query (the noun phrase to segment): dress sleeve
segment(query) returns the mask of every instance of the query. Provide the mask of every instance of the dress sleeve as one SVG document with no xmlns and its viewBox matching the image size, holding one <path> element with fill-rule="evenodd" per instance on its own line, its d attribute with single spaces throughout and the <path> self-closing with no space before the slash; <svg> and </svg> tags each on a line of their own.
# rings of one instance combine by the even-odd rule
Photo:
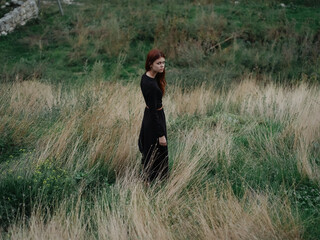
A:
<svg viewBox="0 0 320 240">
<path fill-rule="evenodd" d="M 150 113 L 152 121 L 154 124 L 156 132 L 157 137 L 161 137 L 165 135 L 165 131 L 162 125 L 157 112 L 158 105 L 158 101 L 159 97 L 161 99 L 162 96 L 157 96 L 162 93 L 159 93 L 156 88 L 152 87 L 151 86 L 149 90 L 147 93 L 146 99 L 146 103 L 149 108 Z"/>
</svg>

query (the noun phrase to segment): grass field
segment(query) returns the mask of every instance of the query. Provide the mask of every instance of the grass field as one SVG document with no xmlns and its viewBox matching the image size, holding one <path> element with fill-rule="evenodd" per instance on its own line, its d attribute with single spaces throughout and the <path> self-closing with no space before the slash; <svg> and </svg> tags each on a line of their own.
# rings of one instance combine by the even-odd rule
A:
<svg viewBox="0 0 320 240">
<path fill-rule="evenodd" d="M 64 5 L 65 16 L 60 16 L 57 4 L 42 5 L 40 17 L 14 33 L 0 39 L 1 57 L 0 74 L 2 82 L 39 78 L 55 83 L 64 83 L 85 82 L 85 72 L 92 69 L 95 63 L 103 62 L 103 77 L 125 81 L 129 81 L 138 76 L 148 50 L 155 45 L 166 53 L 169 70 L 168 75 L 171 79 L 179 79 L 182 74 L 184 78 L 183 84 L 187 87 L 205 82 L 213 83 L 217 86 L 228 86 L 239 79 L 246 78 L 248 74 L 254 74 L 257 79 L 290 84 L 294 84 L 303 79 L 308 82 L 319 83 L 320 55 L 320 5 L 314 1 L 292 1 L 284 7 L 280 7 L 280 1 L 240 1 L 239 5 L 231 1 L 209 1 L 203 0 L 195 1 L 167 0 L 163 1 L 137 0 L 111 1 L 94 0 L 90 1 L 75 1 L 83 5 Z"/>
<path fill-rule="evenodd" d="M 281 7 L 279 1 L 240 1 L 240 5 L 227 1 L 166 1 L 156 2 L 144 0 L 112 1 L 77 1 L 84 5 L 64 5 L 65 16 L 60 16 L 56 5 L 43 5 L 41 17 L 0 40 L 0 239 L 267 239 L 319 239 L 320 209 L 320 90 L 319 85 L 320 53 L 320 5 L 314 0 L 285 2 L 286 8 Z M 138 150 L 137 142 L 145 104 L 139 86 L 147 51 L 154 46 L 163 49 L 167 56 L 167 91 L 163 101 L 167 119 L 170 173 L 168 181 L 155 183 L 147 189 L 141 181 L 141 156 Z"/>
<path fill-rule="evenodd" d="M 11 84 L 1 84 L 1 146 L 2 150 L 1 163 L 0 199 L 1 223 L 4 235 L 14 239 L 57 239 L 86 239 L 90 238 L 115 239 L 139 238 L 146 239 L 231 239 L 316 239 L 319 234 L 318 226 L 320 205 L 319 133 L 319 88 L 300 84 L 291 88 L 286 88 L 270 84 L 262 87 L 251 78 L 234 86 L 224 93 L 219 93 L 212 87 L 197 87 L 184 92 L 179 86 L 169 86 L 164 101 L 168 122 L 169 148 L 171 175 L 168 181 L 145 189 L 139 178 L 140 166 L 140 156 L 137 146 L 137 138 L 143 111 L 143 101 L 138 85 L 99 81 L 89 82 L 83 87 L 69 91 L 57 86 L 35 80 Z"/>
</svg>

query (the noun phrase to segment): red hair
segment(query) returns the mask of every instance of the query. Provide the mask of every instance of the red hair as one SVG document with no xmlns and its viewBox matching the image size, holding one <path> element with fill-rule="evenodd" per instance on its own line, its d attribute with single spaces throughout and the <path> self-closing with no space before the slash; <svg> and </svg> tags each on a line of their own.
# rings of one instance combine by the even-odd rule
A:
<svg viewBox="0 0 320 240">
<path fill-rule="evenodd" d="M 145 65 L 145 70 L 148 71 L 151 69 L 151 65 L 158 59 L 162 57 L 165 58 L 165 57 L 164 53 L 157 49 L 153 49 L 151 50 L 150 50 L 147 56 L 146 62 Z M 165 75 L 165 68 L 164 71 L 161 73 L 157 73 L 156 78 L 158 84 L 164 96 L 166 84 Z"/>
</svg>

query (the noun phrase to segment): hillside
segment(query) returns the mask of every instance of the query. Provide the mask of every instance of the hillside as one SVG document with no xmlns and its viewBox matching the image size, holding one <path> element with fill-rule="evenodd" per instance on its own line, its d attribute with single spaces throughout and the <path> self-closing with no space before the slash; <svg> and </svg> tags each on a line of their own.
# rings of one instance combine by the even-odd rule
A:
<svg viewBox="0 0 320 240">
<path fill-rule="evenodd" d="M 273 81 L 287 83 L 295 83 L 302 79 L 312 83 L 319 82 L 320 30 L 320 5 L 310 1 L 300 1 L 282 6 L 279 1 L 236 1 L 238 5 L 231 1 L 164 1 L 154 2 L 145 0 L 115 1 L 75 1 L 79 4 L 64 5 L 65 16 L 60 16 L 57 4 L 43 5 L 40 18 L 5 37 L 0 38 L 1 57 L 0 74 L 2 82 L 20 79 L 40 78 L 55 83 L 61 82 L 66 83 L 82 82 L 85 71 L 90 71 L 96 62 L 103 64 L 103 75 L 105 79 L 129 80 L 140 75 L 140 70 L 147 52 L 151 47 L 156 46 L 166 52 L 168 60 L 168 77 L 174 81 L 183 80 L 182 83 L 188 86 L 205 82 L 214 83 L 219 86 L 227 84 L 252 74 L 262 81 Z"/>
<path fill-rule="evenodd" d="M 245 1 L 201 0 L 197 1 L 103 0 L 82 1 L 64 6 L 65 16 L 60 15 L 56 3 L 43 4 L 40 17 L 0 39 L 0 239 L 249 239 L 319 239 L 320 233 L 320 89 L 319 85 L 320 65 L 320 7 L 318 1 Z M 153 47 L 159 47 L 166 53 L 168 86 L 163 101 L 167 119 L 170 175 L 166 182 L 157 182 L 146 188 L 141 179 L 141 157 L 137 144 L 144 106 L 139 84 L 143 72 L 146 53 Z"/>
</svg>

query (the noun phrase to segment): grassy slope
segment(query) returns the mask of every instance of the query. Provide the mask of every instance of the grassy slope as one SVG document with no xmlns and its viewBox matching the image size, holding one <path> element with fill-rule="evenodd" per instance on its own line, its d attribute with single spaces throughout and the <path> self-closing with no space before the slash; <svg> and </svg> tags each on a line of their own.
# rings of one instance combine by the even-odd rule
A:
<svg viewBox="0 0 320 240">
<path fill-rule="evenodd" d="M 68 82 L 81 81 L 83 72 L 93 66 L 96 61 L 103 61 L 105 78 L 112 77 L 117 68 L 119 56 L 123 56 L 120 78 L 127 80 L 136 75 L 142 64 L 146 53 L 153 45 L 162 48 L 167 53 L 171 71 L 167 73 L 174 79 L 179 77 L 184 79 L 185 84 L 190 85 L 196 82 L 228 83 L 249 73 L 253 73 L 262 79 L 272 76 L 274 80 L 285 82 L 294 82 L 302 76 L 313 83 L 319 80 L 319 33 L 320 25 L 319 6 L 309 7 L 298 5 L 289 5 L 285 8 L 280 7 L 278 2 L 256 2 L 246 1 L 237 5 L 219 1 L 215 4 L 197 3 L 192 2 L 181 5 L 178 1 L 167 1 L 152 4 L 148 1 L 125 1 L 120 4 L 116 2 L 91 1 L 83 6 L 64 6 L 66 14 L 62 18 L 58 13 L 56 6 L 44 8 L 40 19 L 35 21 L 7 36 L 0 39 L 0 46 L 3 51 L 0 58 L 1 66 L 0 72 L 2 81 L 11 81 L 16 78 L 26 79 L 36 75 L 54 82 Z M 224 40 L 236 34 L 236 38 L 219 45 Z"/>
<path fill-rule="evenodd" d="M 319 108 L 317 102 L 319 91 L 302 85 L 292 88 L 270 85 L 263 87 L 250 81 L 232 87 L 224 94 L 199 86 L 184 92 L 172 83 L 182 81 L 187 84 L 215 81 L 215 87 L 230 83 L 249 74 L 257 81 L 270 81 L 269 74 L 276 76 L 273 81 L 291 82 L 300 79 L 318 82 L 318 73 L 316 34 L 319 28 L 319 10 L 301 5 L 294 5 L 286 9 L 279 8 L 278 3 L 253 3 L 248 1 L 239 6 L 219 2 L 213 5 L 200 1 L 201 5 L 186 3 L 182 6 L 171 1 L 151 5 L 149 1 L 124 1 L 120 6 L 116 1 L 93 1 L 84 6 L 65 6 L 66 17 L 59 16 L 57 9 L 45 9 L 41 18 L 0 40 L 2 51 L 0 57 L 2 82 L 24 79 L 33 80 L 1 85 L 0 126 L 0 171 L 0 199 L 1 227 L 12 227 L 2 234 L 18 239 L 34 238 L 33 234 L 47 238 L 58 235 L 62 238 L 73 238 L 75 232 L 84 238 L 101 237 L 126 238 L 127 234 L 132 238 L 203 238 L 207 237 L 285 239 L 316 239 L 320 235 L 318 227 L 320 206 L 319 179 Z M 136 177 L 126 173 L 126 164 L 131 170 L 140 163 L 135 140 L 141 118 L 141 101 L 137 84 L 119 85 L 113 81 L 138 82 L 146 52 L 154 45 L 163 47 L 168 55 L 168 79 L 170 87 L 165 100 L 170 142 L 171 180 L 162 188 L 155 187 L 145 192 Z M 11 223 L 23 210 L 30 219 L 30 227 Z M 225 43 L 211 51 L 205 51 L 235 33 L 240 34 L 236 41 Z M 49 211 L 54 216 L 34 212 L 39 205 Z M 153 235 L 155 226 L 161 227 L 162 236 Z M 91 216 L 89 223 L 82 215 L 83 211 Z M 65 221 L 72 221 L 71 228 L 65 226 Z"/>
</svg>

